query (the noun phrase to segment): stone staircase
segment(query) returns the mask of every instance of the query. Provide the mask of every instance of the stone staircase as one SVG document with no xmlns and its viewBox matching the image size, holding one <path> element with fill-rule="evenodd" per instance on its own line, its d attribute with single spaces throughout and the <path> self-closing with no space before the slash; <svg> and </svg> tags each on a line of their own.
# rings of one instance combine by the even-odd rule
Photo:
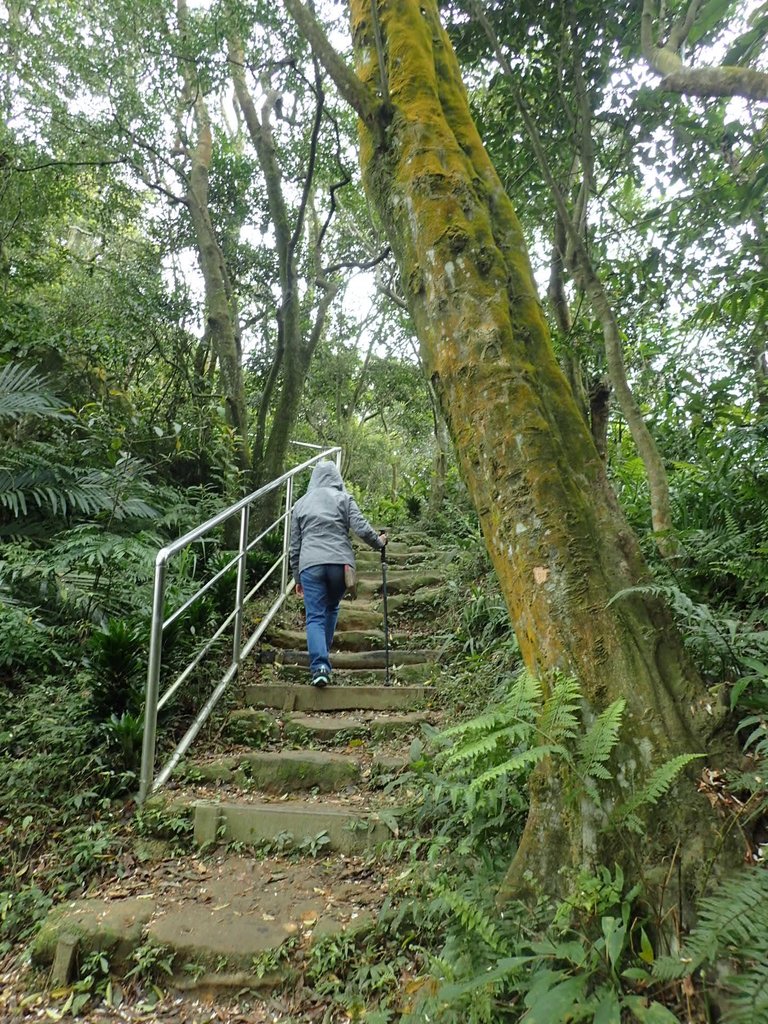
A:
<svg viewBox="0 0 768 1024">
<path fill-rule="evenodd" d="M 53 982 L 65 984 L 85 951 L 104 950 L 119 971 L 140 943 L 156 944 L 172 956 L 176 988 L 264 987 L 266 973 L 256 965 L 290 938 L 309 943 L 321 935 L 371 925 L 387 885 L 383 873 L 362 855 L 397 832 L 397 807 L 382 785 L 408 765 L 408 749 L 424 723 L 439 724 L 438 692 L 440 651 L 423 636 L 435 630 L 431 622 L 418 634 L 413 609 L 430 610 L 443 580 L 439 554 L 424 544 L 399 541 L 388 545 L 388 600 L 390 635 L 390 684 L 386 686 L 380 556 L 366 547 L 358 552 L 358 600 L 342 604 L 333 652 L 333 684 L 322 691 L 309 686 L 301 600 L 291 596 L 281 621 L 273 627 L 259 657 L 243 667 L 240 682 L 241 706 L 231 713 L 218 743 L 188 759 L 166 789 L 152 801 L 159 820 L 191 818 L 196 851 L 170 861 L 188 867 L 185 884 L 168 888 L 163 880 L 169 871 L 169 857 L 139 868 L 140 885 L 118 885 L 53 910 L 37 939 L 32 953 L 38 963 L 51 964 Z"/>
</svg>

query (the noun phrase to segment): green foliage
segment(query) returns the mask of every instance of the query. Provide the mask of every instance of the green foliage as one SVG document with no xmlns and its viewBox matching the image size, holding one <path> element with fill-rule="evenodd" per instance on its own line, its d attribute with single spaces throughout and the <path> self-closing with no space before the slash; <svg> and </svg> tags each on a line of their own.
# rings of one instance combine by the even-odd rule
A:
<svg viewBox="0 0 768 1024">
<path fill-rule="evenodd" d="M 61 416 L 61 401 L 48 388 L 46 379 L 35 372 L 32 367 L 26 367 L 12 362 L 0 367 L 0 424 L 5 420 L 18 420 L 24 417 L 40 417 L 47 418 Z"/>
<path fill-rule="evenodd" d="M 679 956 L 660 958 L 653 966 L 654 978 L 664 981 L 700 975 L 722 1006 L 723 1024 L 764 1024 L 768 1019 L 768 1011 L 766 959 L 768 955 L 768 873 L 761 867 L 744 870 L 733 877 L 720 880 L 716 892 L 698 903 L 698 923 L 685 942 Z"/>
</svg>

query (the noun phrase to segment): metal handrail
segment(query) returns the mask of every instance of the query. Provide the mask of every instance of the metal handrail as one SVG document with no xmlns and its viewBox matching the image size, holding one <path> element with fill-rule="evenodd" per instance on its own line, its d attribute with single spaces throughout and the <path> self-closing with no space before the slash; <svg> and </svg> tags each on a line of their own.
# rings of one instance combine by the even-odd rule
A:
<svg viewBox="0 0 768 1024">
<path fill-rule="evenodd" d="M 162 548 L 156 556 L 146 694 L 140 787 L 136 802 L 140 804 L 165 783 L 201 729 L 217 702 L 239 670 L 241 664 L 261 638 L 293 587 L 289 572 L 289 541 L 295 477 L 324 459 L 334 457 L 337 465 L 341 464 L 341 447 L 334 447 L 323 450 Z M 237 569 L 233 607 L 215 631 L 161 696 L 160 691 L 164 630 L 180 619 L 204 593 L 236 565 Z M 230 663 L 219 682 L 164 766 L 155 774 L 158 711 L 169 702 L 215 644 L 233 623 L 232 654 Z M 238 514 L 240 518 L 238 554 L 176 609 L 166 616 L 165 605 L 166 584 L 169 563 L 174 556 Z M 269 533 L 283 523 L 283 546 L 281 554 L 254 587 L 246 594 L 246 555 Z M 280 590 L 274 602 L 244 644 L 244 607 L 279 567 L 281 569 Z M 285 486 L 282 514 L 254 539 L 248 540 L 250 512 L 255 503 L 273 491 Z M 320 448 L 295 441 L 302 447 Z"/>
</svg>

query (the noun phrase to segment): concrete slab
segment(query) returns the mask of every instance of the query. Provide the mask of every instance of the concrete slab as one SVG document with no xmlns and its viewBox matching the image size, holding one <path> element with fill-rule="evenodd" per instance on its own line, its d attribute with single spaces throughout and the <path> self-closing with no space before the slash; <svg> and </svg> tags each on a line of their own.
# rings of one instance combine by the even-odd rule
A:
<svg viewBox="0 0 768 1024">
<path fill-rule="evenodd" d="M 340 605 L 337 626 L 337 630 L 381 630 L 383 622 L 383 615 L 381 611 L 362 606 L 357 602 L 349 602 L 345 601 Z"/>
<path fill-rule="evenodd" d="M 257 707 L 285 708 L 287 699 L 292 699 L 292 711 L 383 710 L 403 710 L 421 705 L 436 697 L 435 688 L 427 686 L 382 686 L 368 685 L 346 686 L 334 685 L 321 689 L 307 685 L 281 684 L 256 684 L 245 687 L 245 699 L 248 704 Z"/>
<path fill-rule="evenodd" d="M 369 650 L 357 652 L 338 652 L 331 655 L 333 669 L 359 669 L 384 668 L 386 663 L 385 650 Z M 400 649 L 390 652 L 390 664 L 408 665 L 440 662 L 440 652 L 428 649 Z M 287 649 L 275 652 L 274 663 L 308 666 L 309 660 L 306 649 Z M 265 656 L 270 652 L 264 652 Z"/>
<path fill-rule="evenodd" d="M 114 901 L 98 899 L 83 899 L 62 904 L 52 910 L 33 942 L 31 952 L 34 963 L 49 965 L 53 963 L 60 939 L 69 944 L 74 940 L 80 956 L 97 951 L 107 953 L 112 964 L 121 965 L 128 961 L 131 953 L 141 942 L 144 928 L 154 912 L 156 903 L 151 899 L 132 898 Z"/>
<path fill-rule="evenodd" d="M 372 719 L 370 723 L 370 729 L 373 736 L 378 738 L 393 736 L 413 731 L 423 722 L 428 721 L 428 715 L 424 712 L 412 712 L 404 715 L 394 715 Z"/>
<path fill-rule="evenodd" d="M 351 717 L 344 718 L 320 717 L 298 714 L 293 714 L 285 723 L 285 735 L 297 741 L 305 739 L 308 735 L 322 741 L 330 741 L 342 734 L 349 737 L 366 735 L 367 729 L 365 723 L 358 719 Z"/>
<path fill-rule="evenodd" d="M 333 651 L 357 652 L 367 651 L 373 648 L 383 648 L 385 639 L 383 631 L 377 629 L 365 630 L 346 629 L 341 631 L 337 631 L 334 637 Z M 273 646 L 282 649 L 291 649 L 300 648 L 306 644 L 306 637 L 303 630 L 276 629 L 270 629 L 266 637 L 266 641 Z M 393 648 L 407 643 L 408 635 L 401 632 L 390 632 L 390 644 Z"/>
<path fill-rule="evenodd" d="M 298 843 L 327 834 L 329 848 L 349 854 L 363 850 L 389 837 L 390 833 L 386 826 L 377 819 L 375 813 L 324 804 L 320 805 L 296 801 L 288 801 L 271 804 L 262 803 L 242 804 L 201 802 L 195 804 L 195 839 L 201 845 L 218 841 L 233 841 L 251 844 L 270 840 L 287 832 Z"/>
<path fill-rule="evenodd" d="M 411 593 L 425 587 L 438 586 L 444 582 L 444 575 L 437 572 L 419 569 L 410 571 L 389 571 L 387 578 L 387 593 L 392 594 Z M 368 578 L 364 576 L 358 582 L 358 595 L 363 596 L 380 593 L 382 589 L 382 581 L 380 576 Z"/>
<path fill-rule="evenodd" d="M 284 750 L 251 752 L 229 756 L 212 762 L 190 765 L 187 773 L 190 778 L 211 781 L 224 781 L 265 792 L 280 794 L 311 789 L 327 792 L 337 791 L 359 781 L 361 773 L 359 763 L 348 755 L 314 750 Z"/>
<path fill-rule="evenodd" d="M 229 907 L 206 907 L 195 903 L 172 909 L 150 924 L 146 934 L 150 942 L 171 948 L 180 960 L 203 966 L 224 961 L 229 968 L 250 966 L 252 959 L 268 950 L 276 948 L 297 931 L 297 923 L 291 919 L 264 920 L 264 913 L 237 916 L 229 912 Z M 319 913 L 322 909 L 322 902 L 317 900 L 313 908 Z"/>
<path fill-rule="evenodd" d="M 397 652 L 391 652 L 390 667 L 390 684 L 400 689 L 421 684 L 435 676 L 439 670 L 437 664 L 428 662 L 414 665 L 403 665 L 396 663 Z M 386 677 L 386 670 L 382 668 L 358 669 L 343 669 L 335 668 L 333 678 L 333 688 L 341 688 L 347 686 L 375 686 L 383 683 Z M 275 674 L 281 679 L 306 684 L 309 678 L 308 667 L 282 664 L 275 666 Z"/>
</svg>

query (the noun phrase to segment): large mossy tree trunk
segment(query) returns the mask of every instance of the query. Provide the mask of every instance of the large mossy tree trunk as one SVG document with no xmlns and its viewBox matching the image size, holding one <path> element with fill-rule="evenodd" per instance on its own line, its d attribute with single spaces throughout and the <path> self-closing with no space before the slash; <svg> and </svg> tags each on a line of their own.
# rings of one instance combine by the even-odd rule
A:
<svg viewBox="0 0 768 1024">
<path fill-rule="evenodd" d="M 690 892 L 690 868 L 700 865 L 705 852 L 720 849 L 720 823 L 687 777 L 653 811 L 646 838 L 624 846 L 599 828 L 602 814 L 631 787 L 641 787 L 653 766 L 679 754 L 713 750 L 712 719 L 706 712 L 706 689 L 688 663 L 666 609 L 649 596 L 635 593 L 613 602 L 617 594 L 647 579 L 638 543 L 620 513 L 589 431 L 555 358 L 535 287 L 521 227 L 472 121 L 456 58 L 432 0 L 381 0 L 376 9 L 366 0 L 350 0 L 359 90 L 295 0 L 285 1 L 361 118 L 361 158 L 366 188 L 388 232 L 431 383 L 437 391 L 528 668 L 546 683 L 557 670 L 577 676 L 583 690 L 586 722 L 621 696 L 627 701 L 617 770 L 606 790 L 605 807 L 582 813 L 567 800 L 559 773 L 547 763 L 531 779 L 531 809 L 525 832 L 503 888 L 503 898 L 522 892 L 531 876 L 554 895 L 563 885 L 563 869 L 618 861 L 636 871 L 646 862 L 663 882 L 674 858 Z"/>
</svg>

